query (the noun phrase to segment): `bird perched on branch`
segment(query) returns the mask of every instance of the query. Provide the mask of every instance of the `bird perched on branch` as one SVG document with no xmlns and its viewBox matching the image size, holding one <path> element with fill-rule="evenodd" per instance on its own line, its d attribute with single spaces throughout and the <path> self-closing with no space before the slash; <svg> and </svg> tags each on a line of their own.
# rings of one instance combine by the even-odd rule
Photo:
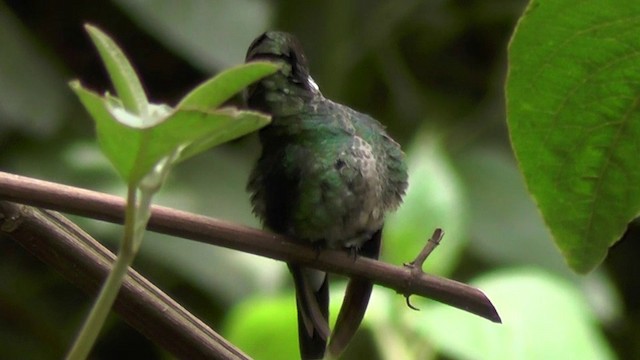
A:
<svg viewBox="0 0 640 360">
<path fill-rule="evenodd" d="M 259 132 L 262 153 L 251 174 L 247 188 L 251 192 L 253 209 L 265 226 L 273 231 L 316 246 L 335 249 L 346 248 L 362 256 L 377 259 L 380 252 L 381 235 L 385 214 L 399 207 L 407 186 L 407 168 L 401 148 L 385 131 L 382 125 L 371 117 L 325 98 L 310 75 L 307 61 L 298 40 L 291 34 L 273 31 L 264 33 L 254 40 L 247 52 L 246 61 L 270 61 L 280 65 L 279 71 L 250 86 L 245 94 L 248 107 L 272 115 L 272 122 Z M 330 336 L 329 351 L 335 357 L 347 346 L 363 318 L 372 289 L 372 284 L 362 279 L 350 279 L 334 331 L 330 332 L 328 321 L 329 293 L 326 273 L 289 263 L 296 291 L 299 344 L 302 359 L 322 359 Z"/>
</svg>

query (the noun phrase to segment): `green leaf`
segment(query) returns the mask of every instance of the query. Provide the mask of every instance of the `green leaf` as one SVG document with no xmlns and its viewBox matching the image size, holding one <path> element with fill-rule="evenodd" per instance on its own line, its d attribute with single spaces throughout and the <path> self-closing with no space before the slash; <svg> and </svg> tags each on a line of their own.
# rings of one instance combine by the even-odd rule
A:
<svg viewBox="0 0 640 360">
<path fill-rule="evenodd" d="M 95 122 L 98 141 L 104 154 L 115 168 L 119 175 L 127 182 L 129 182 L 131 172 L 134 166 L 135 156 L 140 139 L 140 134 L 129 127 L 123 124 L 113 117 L 108 108 L 104 99 L 98 95 L 82 87 L 79 81 L 72 81 L 69 85 L 78 97 Z"/>
<path fill-rule="evenodd" d="M 180 155 L 176 162 L 180 162 L 222 143 L 235 139 L 255 131 L 263 127 L 269 123 L 270 117 L 261 113 L 250 111 L 238 110 L 231 108 L 222 108 L 216 112 L 222 115 L 227 115 L 232 121 L 225 122 L 224 126 L 216 130 L 205 133 L 193 141 L 181 151 Z M 185 110 L 179 110 L 179 112 L 189 112 Z"/>
<path fill-rule="evenodd" d="M 171 113 L 167 117 L 156 122 L 154 126 L 144 126 L 134 127 L 129 123 L 124 123 L 114 115 L 113 99 L 106 99 L 81 87 L 80 82 L 74 81 L 70 85 L 81 101 L 96 122 L 98 140 L 102 150 L 124 180 L 129 184 L 139 182 L 159 161 L 173 153 L 180 147 L 186 147 L 182 160 L 205 149 L 205 145 L 212 146 L 236 138 L 254 130 L 268 123 L 268 117 L 258 113 L 226 108 L 208 111 L 196 110 L 177 110 Z"/>
<path fill-rule="evenodd" d="M 571 267 L 580 272 L 589 271 L 603 260 L 609 247 L 622 236 L 627 225 L 640 211 L 640 168 L 637 163 L 640 152 L 640 66 L 640 38 L 637 33 L 640 22 L 640 2 L 619 0 L 606 2 L 593 0 L 579 2 L 564 0 L 560 1 L 532 1 L 518 26 L 509 49 L 510 67 L 507 85 L 508 120 L 512 144 L 530 192 L 534 197 L 557 244 Z"/>
<path fill-rule="evenodd" d="M 449 358 L 506 360 L 515 359 L 559 359 L 604 360 L 616 358 L 597 324 L 597 320 L 583 293 L 570 282 L 541 271 L 532 269 L 511 269 L 489 274 L 472 282 L 472 285 L 484 290 L 500 313 L 503 323 L 497 324 L 439 303 L 425 303 L 416 298 L 414 304 L 423 310 L 419 312 L 406 313 L 404 319 L 419 333 L 434 344 L 437 349 Z"/>
<path fill-rule="evenodd" d="M 408 151 L 409 175 L 409 186 L 402 205 L 395 213 L 389 215 L 385 222 L 383 246 L 383 259 L 391 263 L 400 264 L 412 261 L 422 249 L 436 228 L 442 228 L 445 234 L 441 245 L 432 254 L 425 263 L 425 271 L 436 274 L 446 275 L 455 267 L 467 240 L 467 206 L 461 182 L 444 151 L 440 139 L 436 135 L 423 132 L 414 140 Z"/>
<path fill-rule="evenodd" d="M 268 117 L 257 113 L 239 111 L 229 108 L 210 111 L 190 110 L 178 110 L 172 114 L 165 120 L 156 126 L 138 131 L 142 134 L 139 144 L 139 150 L 134 167 L 131 171 L 130 181 L 136 181 L 148 173 L 161 159 L 170 154 L 179 147 L 186 146 L 187 153 L 179 159 L 184 159 L 206 149 L 203 145 L 212 146 L 228 141 L 252 131 L 268 123 Z"/>
<path fill-rule="evenodd" d="M 244 64 L 225 70 L 197 87 L 184 97 L 177 106 L 178 109 L 201 109 L 205 110 L 218 107 L 237 93 L 252 83 L 266 76 L 275 72 L 279 67 L 275 64 L 267 62 L 253 62 Z"/>
<path fill-rule="evenodd" d="M 85 29 L 89 34 L 100 55 L 110 77 L 116 91 L 126 110 L 133 114 L 145 117 L 148 113 L 148 101 L 138 77 L 135 71 L 122 51 L 112 39 L 96 27 L 86 24 Z"/>
</svg>

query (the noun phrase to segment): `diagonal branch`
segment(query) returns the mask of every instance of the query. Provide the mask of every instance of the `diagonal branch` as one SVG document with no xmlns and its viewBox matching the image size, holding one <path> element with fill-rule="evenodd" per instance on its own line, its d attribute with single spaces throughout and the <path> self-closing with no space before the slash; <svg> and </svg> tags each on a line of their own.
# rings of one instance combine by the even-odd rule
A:
<svg viewBox="0 0 640 360">
<path fill-rule="evenodd" d="M 378 261 L 361 257 L 354 259 L 345 252 L 333 250 L 324 250 L 319 253 L 311 246 L 295 242 L 282 236 L 235 224 L 203 216 L 159 206 L 153 206 L 148 228 L 150 230 L 284 261 L 298 263 L 304 266 L 353 277 L 360 277 L 389 288 L 407 296 L 413 294 L 429 298 L 480 316 L 495 322 L 500 322 L 500 318 L 492 304 L 482 291 L 459 282 L 423 273 L 416 277 L 407 267 L 391 265 Z M 0 172 L 0 198 L 11 201 L 41 207 L 112 222 L 122 223 L 124 211 L 124 200 L 118 197 L 87 190 Z"/>
<path fill-rule="evenodd" d="M 6 234 L 34 255 L 61 274 L 68 280 L 86 292 L 95 295 L 104 281 L 115 259 L 115 255 L 67 219 L 58 213 L 8 202 L 0 201 L 0 234 Z M 179 358 L 186 359 L 194 359 L 198 358 L 243 360 L 249 357 L 216 333 L 134 270 L 130 268 L 114 305 L 114 310 L 141 333 Z"/>
</svg>

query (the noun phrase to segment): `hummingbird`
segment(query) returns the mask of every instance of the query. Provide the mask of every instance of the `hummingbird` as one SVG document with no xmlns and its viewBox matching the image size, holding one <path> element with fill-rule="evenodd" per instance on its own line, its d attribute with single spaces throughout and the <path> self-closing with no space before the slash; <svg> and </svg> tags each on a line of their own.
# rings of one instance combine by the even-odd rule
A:
<svg viewBox="0 0 640 360">
<path fill-rule="evenodd" d="M 246 106 L 272 115 L 271 123 L 259 131 L 262 152 L 251 173 L 247 187 L 250 193 L 253 210 L 266 228 L 301 242 L 312 244 L 318 249 L 346 249 L 357 255 L 377 259 L 380 253 L 382 231 L 385 215 L 399 206 L 407 187 L 407 167 L 404 154 L 398 143 L 391 138 L 380 123 L 371 117 L 325 98 L 310 75 L 307 59 L 297 38 L 287 32 L 268 31 L 256 38 L 247 50 L 246 61 L 270 61 L 280 66 L 278 71 L 249 86 L 245 92 Z M 329 290 L 327 273 L 289 262 L 288 266 L 293 278 L 296 295 L 299 347 L 302 359 L 322 359 L 327 350 L 336 358 L 346 347 L 360 325 L 368 304 L 373 284 L 361 278 L 350 278 L 333 333 L 329 327 Z"/>
</svg>

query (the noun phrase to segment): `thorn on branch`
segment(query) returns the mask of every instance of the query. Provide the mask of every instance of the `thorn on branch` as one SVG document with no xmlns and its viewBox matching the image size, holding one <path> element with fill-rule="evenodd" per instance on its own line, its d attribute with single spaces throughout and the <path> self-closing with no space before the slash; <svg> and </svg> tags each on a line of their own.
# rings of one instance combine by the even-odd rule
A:
<svg viewBox="0 0 640 360">
<path fill-rule="evenodd" d="M 410 299 L 410 295 L 405 295 L 406 305 L 411 309 L 416 311 L 420 311 L 420 309 L 411 304 Z"/>
<path fill-rule="evenodd" d="M 424 247 L 415 259 L 411 262 L 403 264 L 405 267 L 409 268 L 411 274 L 407 282 L 407 288 L 410 288 L 412 283 L 415 278 L 419 277 L 421 273 L 423 273 L 422 267 L 427 258 L 440 243 L 444 235 L 443 229 L 436 228 Z M 408 307 L 414 310 L 419 311 L 419 309 L 411 304 L 410 299 L 411 294 L 407 293 L 404 294 L 406 301 Z"/>
</svg>

